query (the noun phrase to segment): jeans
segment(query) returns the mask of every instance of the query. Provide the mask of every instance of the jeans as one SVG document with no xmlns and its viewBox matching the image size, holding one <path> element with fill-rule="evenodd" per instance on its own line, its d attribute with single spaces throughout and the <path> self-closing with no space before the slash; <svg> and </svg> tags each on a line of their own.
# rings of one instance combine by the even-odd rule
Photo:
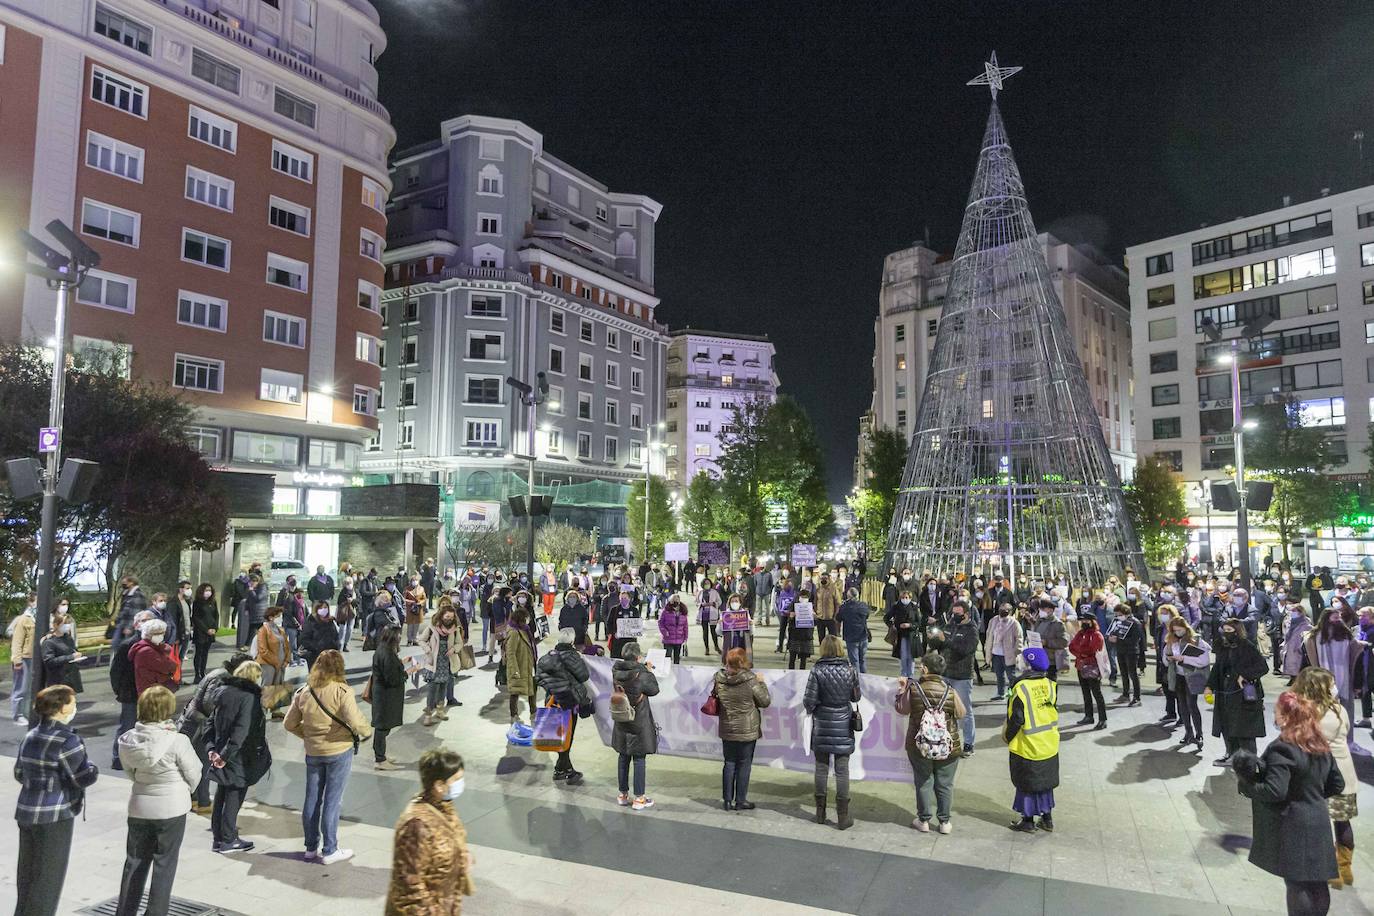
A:
<svg viewBox="0 0 1374 916">
<path fill-rule="evenodd" d="M 909 746 L 906 751 L 912 767 L 915 786 L 918 818 L 925 823 L 932 819 L 932 806 L 940 823 L 949 822 L 951 815 L 952 794 L 958 758 L 945 761 L 932 761 L 925 758 L 913 747 Z"/>
<path fill-rule="evenodd" d="M 674 664 L 679 663 L 681 654 L 682 644 L 665 644 L 663 648 Z"/>
<path fill-rule="evenodd" d="M 482 628 L 482 632 L 481 645 L 485 648 L 487 648 L 490 631 L 490 618 L 485 616 L 481 618 Z"/>
<path fill-rule="evenodd" d="M 16 719 L 26 714 L 27 709 L 28 679 L 30 660 L 26 659 L 18 663 L 13 669 L 13 690 L 10 698 L 12 718 Z"/>
<path fill-rule="evenodd" d="M 972 683 L 971 679 L 955 679 L 944 677 L 945 681 L 960 698 L 965 708 L 965 714 L 960 720 L 963 744 L 966 750 L 971 751 L 975 743 L 974 715 L 971 694 Z"/>
<path fill-rule="evenodd" d="M 722 740 L 724 760 L 722 774 L 722 784 L 723 800 L 727 802 L 738 803 L 747 801 L 749 784 L 756 741 L 740 741 Z"/>
<path fill-rule="evenodd" d="M 237 817 L 241 806 L 246 796 L 247 788 L 218 784 L 213 804 L 211 823 L 213 841 L 218 844 L 232 843 L 238 839 Z"/>
<path fill-rule="evenodd" d="M 348 623 L 340 625 L 339 629 L 340 635 L 340 640 L 339 645 L 340 651 L 346 651 L 352 636 L 354 625 L 354 620 L 350 620 Z"/>
<path fill-rule="evenodd" d="M 75 820 L 71 817 L 53 823 L 19 827 L 19 841 L 18 862 L 15 874 L 18 901 L 14 916 L 55 916 L 66 875 Z"/>
<path fill-rule="evenodd" d="M 141 899 L 151 871 L 151 884 L 144 916 L 167 916 L 180 848 L 185 829 L 186 814 L 174 818 L 159 820 L 129 818 L 126 856 L 121 884 L 117 916 L 138 916 Z"/>
<path fill-rule="evenodd" d="M 285 628 L 292 661 L 300 657 L 299 646 L 299 638 L 300 632 L 299 628 Z"/>
<path fill-rule="evenodd" d="M 901 676 L 911 678 L 914 666 L 911 640 L 909 632 L 899 632 L 897 647 L 899 652 Z"/>
<path fill-rule="evenodd" d="M 621 753 L 618 758 L 618 785 L 620 794 L 627 794 L 630 790 L 630 766 L 633 761 L 634 771 L 633 793 L 637 798 L 645 795 L 645 771 L 646 759 L 645 755 L 632 755 Z"/>
<path fill-rule="evenodd" d="M 407 645 L 412 646 L 416 645 L 417 635 L 419 627 L 419 624 L 407 624 L 406 627 L 407 634 L 406 639 Z"/>
<path fill-rule="evenodd" d="M 1139 656 L 1132 650 L 1118 649 L 1119 669 L 1122 679 L 1121 691 L 1123 697 L 1130 695 L 1133 701 L 1140 700 Z"/>
<path fill-rule="evenodd" d="M 1118 676 L 1117 648 L 1115 643 L 1107 643 L 1106 648 L 1110 663 L 1109 680 L 1115 680 Z"/>
<path fill-rule="evenodd" d="M 120 715 L 112 744 L 113 768 L 123 770 L 118 751 L 120 736 L 134 727 L 137 720 L 137 703 L 126 703 L 120 702 Z"/>
<path fill-rule="evenodd" d="M 329 756 L 306 755 L 306 786 L 302 817 L 307 851 L 316 851 L 323 835 L 322 855 L 330 855 L 338 849 L 337 830 L 344 790 L 351 770 L 354 755 L 351 748 L 338 754 Z"/>
<path fill-rule="evenodd" d="M 836 780 L 836 800 L 844 800 L 849 798 L 849 761 L 850 755 L 833 755 L 821 752 L 815 752 L 815 794 L 822 797 L 827 794 L 827 784 L 831 761 L 833 757 Z"/>
<path fill-rule="evenodd" d="M 785 616 L 780 614 L 778 618 L 779 622 L 779 630 L 777 646 L 778 651 L 782 650 L 786 642 L 788 630 L 791 620 L 790 616 Z"/>
<path fill-rule="evenodd" d="M 991 656 L 991 664 L 992 670 L 996 678 L 997 688 L 997 696 L 1001 697 L 1005 695 L 1012 667 L 1007 662 L 1004 656 L 996 654 Z"/>
<path fill-rule="evenodd" d="M 1106 708 L 1101 678 L 1084 678 L 1080 672 L 1079 682 L 1083 697 L 1084 719 L 1088 722 L 1095 722 L 1094 709 L 1094 702 L 1096 705 L 1096 718 L 1106 722 Z"/>
<path fill-rule="evenodd" d="M 861 673 L 866 673 L 866 654 L 868 643 L 867 639 L 858 641 L 846 643 L 847 654 L 849 662 L 855 669 Z"/>
</svg>

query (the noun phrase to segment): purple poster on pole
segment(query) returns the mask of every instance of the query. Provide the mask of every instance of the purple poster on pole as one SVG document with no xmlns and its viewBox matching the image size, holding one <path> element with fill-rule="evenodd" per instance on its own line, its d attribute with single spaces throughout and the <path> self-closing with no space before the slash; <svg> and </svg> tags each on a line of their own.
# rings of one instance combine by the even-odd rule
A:
<svg viewBox="0 0 1374 916">
<path fill-rule="evenodd" d="M 730 553 L 730 542 L 726 540 L 698 540 L 698 557 L 700 562 L 714 566 L 729 566 L 731 562 Z"/>
<path fill-rule="evenodd" d="M 723 610 L 720 616 L 720 628 L 721 632 L 742 631 L 750 630 L 750 612 L 746 610 Z"/>
</svg>

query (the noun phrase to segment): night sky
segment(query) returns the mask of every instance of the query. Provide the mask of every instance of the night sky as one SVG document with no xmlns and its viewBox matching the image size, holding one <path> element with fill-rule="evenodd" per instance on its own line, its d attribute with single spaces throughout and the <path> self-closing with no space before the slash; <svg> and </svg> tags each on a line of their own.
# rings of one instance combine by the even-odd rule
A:
<svg viewBox="0 0 1374 916">
<path fill-rule="evenodd" d="M 837 501 L 849 490 L 859 417 L 871 398 L 872 327 L 883 255 L 926 237 L 942 252 L 953 249 L 987 111 L 987 90 L 964 86 L 995 48 L 1002 66 L 1023 66 L 999 98 L 1038 226 L 1071 241 L 1092 241 L 1118 261 L 1126 246 L 1277 206 L 1285 193 L 1298 201 L 1354 185 L 1372 170 L 1361 166 L 1354 130 L 1369 130 L 1367 162 L 1374 158 L 1374 70 L 1370 66 L 1374 3 L 1093 2 L 825 3 L 808 0 L 579 2 L 521 0 L 375 0 L 391 43 L 379 62 L 382 100 L 392 113 L 400 148 L 436 137 L 440 119 L 467 113 L 521 119 L 543 134 L 547 150 L 619 191 L 647 194 L 664 204 L 656 241 L 658 318 L 669 325 L 769 334 L 776 344 L 781 385 L 811 413 L 826 451 L 830 492 Z"/>
</svg>

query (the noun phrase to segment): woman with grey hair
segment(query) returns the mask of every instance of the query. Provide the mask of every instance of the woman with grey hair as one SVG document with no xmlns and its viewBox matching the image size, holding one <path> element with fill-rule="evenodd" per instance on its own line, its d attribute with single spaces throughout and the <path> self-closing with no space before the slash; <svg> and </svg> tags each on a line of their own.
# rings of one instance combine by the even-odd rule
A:
<svg viewBox="0 0 1374 916">
<path fill-rule="evenodd" d="M 559 708 L 571 711 L 569 730 L 568 748 L 558 753 L 553 775 L 554 782 L 566 781 L 573 786 L 581 782 L 582 774 L 573 767 L 570 756 L 578 718 L 591 715 L 593 710 L 593 696 L 589 680 L 590 676 L 583 655 L 575 645 L 577 630 L 571 626 L 558 630 L 556 647 L 540 658 L 536 664 L 535 679 L 538 685 L 544 689 L 551 703 Z"/>
<path fill-rule="evenodd" d="M 613 721 L 612 747 L 618 754 L 618 806 L 630 806 L 637 812 L 653 806 L 653 800 L 645 795 L 645 757 L 657 752 L 657 731 L 648 697 L 659 694 L 659 686 L 651 664 L 643 661 L 643 654 L 638 642 L 629 642 L 622 649 L 621 658 L 615 661 L 613 668 L 613 683 L 617 691 L 610 701 Z M 634 796 L 630 795 L 630 773 L 632 765 L 634 772 Z"/>
</svg>

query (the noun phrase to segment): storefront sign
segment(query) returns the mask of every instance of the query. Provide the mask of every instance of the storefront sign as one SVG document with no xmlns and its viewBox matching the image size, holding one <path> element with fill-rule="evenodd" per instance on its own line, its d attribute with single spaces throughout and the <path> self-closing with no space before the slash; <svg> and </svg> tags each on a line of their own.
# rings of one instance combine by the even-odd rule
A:
<svg viewBox="0 0 1374 916">
<path fill-rule="evenodd" d="M 298 471 L 293 474 L 294 483 L 313 486 L 330 487 L 342 487 L 348 484 L 348 478 L 341 474 L 325 472 L 303 471 Z"/>
</svg>

